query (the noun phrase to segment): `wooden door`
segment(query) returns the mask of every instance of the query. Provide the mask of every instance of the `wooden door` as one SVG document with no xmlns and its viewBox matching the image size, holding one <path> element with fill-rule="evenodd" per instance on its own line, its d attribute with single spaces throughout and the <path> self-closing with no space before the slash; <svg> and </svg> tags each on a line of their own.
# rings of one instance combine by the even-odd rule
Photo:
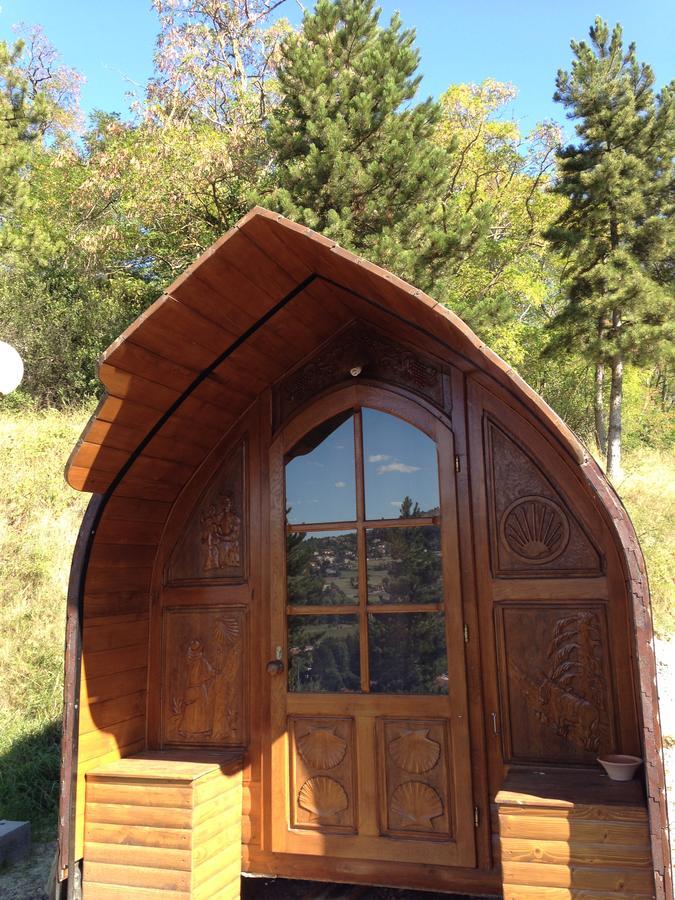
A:
<svg viewBox="0 0 675 900">
<path fill-rule="evenodd" d="M 421 405 L 384 390 L 357 386 L 333 394 L 292 420 L 272 444 L 270 461 L 272 626 L 270 647 L 272 776 L 269 795 L 273 852 L 380 861 L 385 882 L 387 860 L 458 866 L 475 866 L 474 830 L 452 433 L 445 423 Z"/>
</svg>

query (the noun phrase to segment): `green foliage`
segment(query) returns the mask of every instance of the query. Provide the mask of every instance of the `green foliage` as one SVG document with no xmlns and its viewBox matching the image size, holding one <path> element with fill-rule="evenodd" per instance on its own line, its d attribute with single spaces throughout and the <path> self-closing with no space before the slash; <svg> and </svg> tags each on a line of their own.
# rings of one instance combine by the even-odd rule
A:
<svg viewBox="0 0 675 900">
<path fill-rule="evenodd" d="M 270 115 L 267 138 L 274 158 L 269 189 L 263 190 L 261 201 L 296 219 L 425 287 L 431 287 L 437 268 L 478 240 L 486 225 L 480 206 L 467 215 L 440 202 L 448 177 L 452 150 L 431 140 L 440 115 L 440 106 L 429 99 L 412 105 L 421 78 L 416 73 L 420 56 L 414 46 L 414 31 L 404 30 L 396 13 L 387 27 L 381 27 L 374 0 L 319 0 L 313 13 L 306 14 L 300 34 L 290 34 L 283 43 L 277 73 L 281 101 Z"/>
<path fill-rule="evenodd" d="M 672 355 L 675 315 L 672 278 L 673 84 L 654 96 L 654 76 L 650 66 L 638 62 L 633 43 L 624 51 L 621 26 L 616 25 L 610 34 L 607 24 L 597 17 L 590 31 L 591 43 L 572 41 L 574 57 L 571 72 L 559 71 L 555 98 L 569 110 L 568 116 L 577 120 L 576 131 L 579 141 L 559 152 L 559 179 L 554 190 L 569 203 L 547 233 L 553 247 L 563 255 L 569 301 L 552 322 L 556 335 L 551 350 L 574 347 L 595 365 L 610 364 L 612 373 L 608 454 L 609 469 L 619 471 L 620 458 L 622 367 L 627 360 L 639 366 L 662 361 Z"/>
</svg>

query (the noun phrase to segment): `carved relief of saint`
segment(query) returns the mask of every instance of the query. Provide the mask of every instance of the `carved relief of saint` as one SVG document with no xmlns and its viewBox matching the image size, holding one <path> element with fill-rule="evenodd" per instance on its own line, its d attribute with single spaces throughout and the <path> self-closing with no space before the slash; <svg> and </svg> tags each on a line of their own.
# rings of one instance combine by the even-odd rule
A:
<svg viewBox="0 0 675 900">
<path fill-rule="evenodd" d="M 201 640 L 196 639 L 191 641 L 187 649 L 185 670 L 186 674 L 186 684 L 180 696 L 174 697 L 173 704 L 174 714 L 180 716 L 178 731 L 181 736 L 189 738 L 210 737 L 213 729 L 213 704 L 209 702 L 209 687 L 217 673 L 204 654 L 204 648 Z"/>
<path fill-rule="evenodd" d="M 240 564 L 240 548 L 241 520 L 234 511 L 231 497 L 226 495 L 221 498 L 221 503 L 219 507 L 212 503 L 200 517 L 203 566 L 203 571 L 210 571 L 227 568 L 238 568 Z"/>
</svg>

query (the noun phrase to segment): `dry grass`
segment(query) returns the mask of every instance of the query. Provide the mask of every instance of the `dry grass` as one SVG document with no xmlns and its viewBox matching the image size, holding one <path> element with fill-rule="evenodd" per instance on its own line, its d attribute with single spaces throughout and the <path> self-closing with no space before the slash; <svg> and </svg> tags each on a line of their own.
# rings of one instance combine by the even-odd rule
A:
<svg viewBox="0 0 675 900">
<path fill-rule="evenodd" d="M 30 818 L 39 836 L 53 827 L 58 775 L 66 589 L 73 544 L 88 497 L 69 489 L 63 478 L 63 466 L 89 415 L 80 409 L 68 413 L 49 410 L 41 412 L 3 413 L 0 418 L 0 809 L 4 818 Z"/>
<path fill-rule="evenodd" d="M 617 489 L 630 515 L 637 533 L 647 562 L 655 630 L 660 637 L 675 634 L 675 454 L 649 450 L 641 450 L 628 455 L 624 465 L 625 473 L 623 478 L 617 485 Z"/>
</svg>

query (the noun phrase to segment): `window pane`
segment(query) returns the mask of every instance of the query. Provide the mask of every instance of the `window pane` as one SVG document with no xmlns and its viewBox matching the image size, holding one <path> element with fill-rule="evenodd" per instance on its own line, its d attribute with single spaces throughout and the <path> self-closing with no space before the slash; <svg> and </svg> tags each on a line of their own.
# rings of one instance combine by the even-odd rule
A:
<svg viewBox="0 0 675 900">
<path fill-rule="evenodd" d="M 368 600 L 370 604 L 385 603 L 426 603 L 443 602 L 440 531 L 440 526 L 405 527 L 366 529 L 368 588 Z"/>
<path fill-rule="evenodd" d="M 288 686 L 290 692 L 355 692 L 360 690 L 359 628 L 357 615 L 333 616 L 288 616 Z"/>
<path fill-rule="evenodd" d="M 315 604 L 336 605 L 358 603 L 358 577 L 356 531 L 333 532 L 292 532 L 287 535 L 287 596 L 289 604 L 302 605 Z"/>
<path fill-rule="evenodd" d="M 292 524 L 353 521 L 356 517 L 354 443 L 353 414 L 349 411 L 325 422 L 308 434 L 295 446 L 287 459 L 286 470 L 286 491 L 287 521 Z"/>
<path fill-rule="evenodd" d="M 364 408 L 362 412 L 363 422 L 366 518 L 371 519 L 385 519 L 438 513 L 439 498 L 436 445 L 427 435 L 400 419 L 376 410 Z"/>
<path fill-rule="evenodd" d="M 443 613 L 402 613 L 398 614 L 369 614 L 369 638 L 370 690 L 377 693 L 438 694 L 447 693 L 448 683 L 444 620 Z"/>
</svg>

